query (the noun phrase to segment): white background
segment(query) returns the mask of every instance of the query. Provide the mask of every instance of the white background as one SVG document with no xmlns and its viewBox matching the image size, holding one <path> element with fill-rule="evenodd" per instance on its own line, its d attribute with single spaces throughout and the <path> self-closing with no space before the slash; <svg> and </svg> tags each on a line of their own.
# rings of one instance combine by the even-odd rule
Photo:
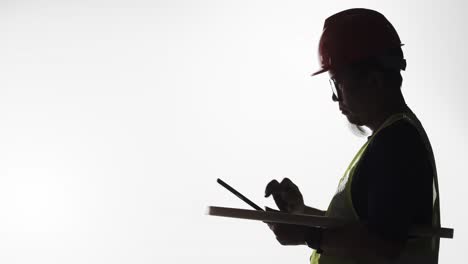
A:
<svg viewBox="0 0 468 264">
<path fill-rule="evenodd" d="M 213 1 L 117 1 L 113 0 L 73 1 L 0 1 L 0 263 L 308 263 L 310 251 L 307 247 L 282 247 L 263 223 L 205 216 L 206 205 L 214 205 L 249 208 L 215 183 L 219 176 L 261 205 L 273 205 L 273 200 L 263 198 L 264 186 L 273 178 L 289 177 L 300 186 L 308 205 L 325 209 L 345 168 L 365 139 L 352 134 L 331 95 L 326 73 L 313 79 L 310 75 L 318 66 L 316 49 L 325 18 L 339 11 L 353 7 L 365 7 L 379 10 L 393 23 L 402 40 L 408 65 L 402 88 L 407 102 L 423 123 L 432 143 L 438 167 L 443 226 L 455 228 L 455 240 L 441 240 L 440 263 L 464 263 L 464 247 L 467 243 L 466 180 L 467 135 L 468 131 L 466 97 L 467 30 L 466 3 L 462 1 Z"/>
</svg>

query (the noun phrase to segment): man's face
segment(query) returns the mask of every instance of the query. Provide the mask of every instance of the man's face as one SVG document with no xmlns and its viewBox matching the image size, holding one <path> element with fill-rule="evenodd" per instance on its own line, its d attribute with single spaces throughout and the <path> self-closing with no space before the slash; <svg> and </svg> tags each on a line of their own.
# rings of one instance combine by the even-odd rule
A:
<svg viewBox="0 0 468 264">
<path fill-rule="evenodd" d="M 338 96 L 337 100 L 333 100 L 339 103 L 339 108 L 346 117 L 350 123 L 360 126 L 368 124 L 369 115 L 372 108 L 372 100 L 373 94 L 370 83 L 367 80 L 362 74 L 358 74 L 348 69 L 337 71 L 329 71 L 330 78 L 334 80 L 337 85 L 336 85 Z"/>
</svg>

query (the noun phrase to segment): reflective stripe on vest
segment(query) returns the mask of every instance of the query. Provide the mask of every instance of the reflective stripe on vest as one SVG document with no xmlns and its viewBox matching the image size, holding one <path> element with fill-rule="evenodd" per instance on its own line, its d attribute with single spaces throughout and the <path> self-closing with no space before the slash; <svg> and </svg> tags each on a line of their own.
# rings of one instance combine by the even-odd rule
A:
<svg viewBox="0 0 468 264">
<path fill-rule="evenodd" d="M 351 221 L 359 222 L 359 218 L 352 203 L 351 190 L 351 184 L 355 170 L 370 143 L 381 130 L 399 120 L 404 119 L 410 122 L 418 131 L 428 151 L 433 173 L 433 203 L 432 226 L 440 228 L 439 190 L 438 186 L 437 173 L 433 152 L 430 143 L 423 127 L 412 111 L 408 109 L 408 112 L 400 113 L 393 115 L 386 120 L 380 127 L 360 149 L 351 162 L 339 182 L 336 193 L 332 199 L 326 212 L 325 216 L 336 217 L 342 218 Z M 409 238 L 404 249 L 395 263 L 401 264 L 404 263 L 423 263 L 434 264 L 438 263 L 439 242 L 440 238 L 434 237 L 429 239 L 413 238 Z M 310 264 L 358 264 L 359 260 L 340 257 L 321 255 L 314 250 L 310 258 Z"/>
</svg>

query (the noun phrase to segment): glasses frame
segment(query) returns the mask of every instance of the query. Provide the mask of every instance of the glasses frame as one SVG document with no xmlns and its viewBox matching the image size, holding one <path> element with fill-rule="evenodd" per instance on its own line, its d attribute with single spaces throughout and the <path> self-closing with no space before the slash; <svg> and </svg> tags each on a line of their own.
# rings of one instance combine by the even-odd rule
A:
<svg viewBox="0 0 468 264">
<path fill-rule="evenodd" d="M 333 96 L 332 97 L 333 100 L 338 101 L 340 100 L 339 92 L 338 91 L 340 90 L 338 81 L 336 79 L 332 78 L 329 79 L 329 80 L 332 91 Z"/>
</svg>

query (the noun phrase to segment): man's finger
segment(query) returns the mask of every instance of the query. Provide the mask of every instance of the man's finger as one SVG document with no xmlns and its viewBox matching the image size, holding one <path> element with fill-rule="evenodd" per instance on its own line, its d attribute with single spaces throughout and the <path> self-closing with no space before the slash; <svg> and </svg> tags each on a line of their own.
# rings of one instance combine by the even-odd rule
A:
<svg viewBox="0 0 468 264">
<path fill-rule="evenodd" d="M 265 197 L 268 197 L 272 194 L 278 191 L 280 186 L 279 182 L 275 179 L 271 181 L 267 184 L 265 191 Z"/>
<path fill-rule="evenodd" d="M 298 189 L 296 185 L 288 178 L 284 178 L 281 182 L 280 184 L 281 190 L 285 191 L 290 190 L 296 190 Z"/>
<path fill-rule="evenodd" d="M 274 192 L 273 197 L 277 206 L 280 210 L 281 211 L 287 211 L 288 202 L 284 200 L 281 193 L 275 193 Z"/>
</svg>

